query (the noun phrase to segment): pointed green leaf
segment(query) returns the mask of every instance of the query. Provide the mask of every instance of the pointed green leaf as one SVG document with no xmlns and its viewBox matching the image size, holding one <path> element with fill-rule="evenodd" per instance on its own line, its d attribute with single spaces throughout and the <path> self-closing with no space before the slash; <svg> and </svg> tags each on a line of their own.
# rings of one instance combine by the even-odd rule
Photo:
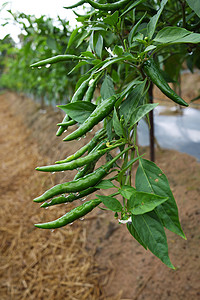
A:
<svg viewBox="0 0 200 300">
<path fill-rule="evenodd" d="M 104 80 L 102 84 L 100 92 L 101 96 L 104 100 L 109 98 L 115 94 L 115 91 L 113 82 L 112 78 L 108 75 L 106 75 Z"/>
<path fill-rule="evenodd" d="M 134 215 L 138 215 L 146 213 L 153 210 L 159 205 L 168 200 L 168 197 L 162 197 L 158 195 L 153 194 L 144 192 L 141 192 L 135 191 L 130 198 L 130 199 L 127 203 L 127 210 L 133 214 Z"/>
<path fill-rule="evenodd" d="M 200 19 L 200 1 L 198 0 L 186 0 L 188 4 L 191 8 L 191 9 L 195 10 L 194 11 L 198 16 Z"/>
<path fill-rule="evenodd" d="M 77 37 L 78 32 L 79 28 L 75 28 L 77 29 L 74 29 L 70 37 L 68 42 L 67 49 L 68 50 Z"/>
<path fill-rule="evenodd" d="M 175 269 L 170 260 L 168 254 L 168 249 L 167 240 L 163 226 L 156 214 L 154 211 L 147 213 L 142 215 L 132 216 L 132 221 L 133 225 L 139 236 L 142 241 L 152 253 L 156 256 L 165 264 L 169 267 L 173 269 Z"/>
<path fill-rule="evenodd" d="M 186 237 L 183 232 L 179 221 L 178 210 L 177 206 L 169 185 L 167 178 L 163 173 L 159 167 L 154 163 L 145 159 L 141 158 L 139 161 L 139 166 L 136 173 L 135 185 L 137 190 L 149 193 L 153 193 L 160 196 L 169 198 L 167 201 L 157 207 L 155 210 L 159 217 L 162 221 L 164 226 L 169 230 L 179 235 L 184 238 Z"/>
<path fill-rule="evenodd" d="M 132 43 L 133 38 L 137 32 L 139 26 L 142 22 L 145 16 L 146 16 L 146 12 L 141 19 L 140 17 L 140 19 L 133 27 L 130 32 L 128 36 L 128 41 L 130 46 Z"/>
<path fill-rule="evenodd" d="M 200 34 L 196 33 L 193 33 L 183 28 L 178 27 L 174 27 L 170 26 L 171 27 L 166 27 L 159 31 L 153 41 L 157 42 L 161 44 L 167 44 L 186 43 L 200 43 Z"/>
<path fill-rule="evenodd" d="M 150 39 L 151 39 L 155 31 L 157 23 L 164 8 L 164 7 L 168 0 L 162 0 L 160 8 L 157 13 L 157 14 L 154 15 L 150 20 L 147 26 L 147 34 L 149 38 Z"/>
<path fill-rule="evenodd" d="M 96 107 L 97 106 L 89 102 L 81 101 L 75 101 L 77 102 L 67 104 L 65 105 L 58 105 L 58 107 L 62 109 L 66 114 L 70 116 L 71 119 L 74 120 L 79 123 L 83 123 L 89 116 L 94 110 Z"/>
<path fill-rule="evenodd" d="M 123 208 L 122 207 L 121 203 L 116 199 L 112 197 L 108 196 L 96 195 L 102 202 L 106 207 L 113 211 L 117 212 L 121 212 Z"/>
<path fill-rule="evenodd" d="M 129 199 L 130 199 L 132 195 L 136 192 L 136 189 L 131 186 L 126 185 L 124 186 L 120 189 L 119 188 L 119 192 L 124 198 Z"/>
<path fill-rule="evenodd" d="M 115 11 L 113 14 L 105 18 L 104 19 L 104 23 L 108 24 L 112 26 L 115 26 L 113 25 L 117 24 L 119 15 L 119 11 Z"/>
<path fill-rule="evenodd" d="M 121 105 L 120 110 L 120 116 L 124 116 L 125 121 L 126 125 L 129 121 L 131 117 L 133 110 L 136 109 L 137 106 L 143 94 L 145 87 L 146 81 L 145 81 L 141 84 L 140 84 L 133 89 L 133 90 L 123 102 Z"/>
<path fill-rule="evenodd" d="M 158 106 L 158 103 L 153 103 L 155 104 L 145 104 L 138 107 L 134 110 L 133 111 L 131 115 L 130 122 L 130 126 L 129 130 L 133 128 L 134 125 L 140 121 L 143 117 L 157 106 Z"/>
<path fill-rule="evenodd" d="M 135 0 L 137 1 L 133 1 L 135 2 L 131 4 L 120 16 L 121 18 L 123 16 L 131 10 L 141 3 L 145 1 L 146 0 Z"/>
<path fill-rule="evenodd" d="M 109 180 L 102 180 L 99 184 L 94 187 L 100 189 L 106 189 L 113 188 L 116 186 Z"/>
<path fill-rule="evenodd" d="M 123 135 L 123 128 L 118 118 L 117 113 L 115 108 L 114 107 L 113 120 L 113 126 L 116 134 L 120 137 L 124 136 Z"/>
<path fill-rule="evenodd" d="M 130 223 L 127 223 L 127 228 L 132 236 L 147 250 L 147 247 L 140 238 L 140 237 L 134 227 L 132 223 L 128 224 Z"/>
<path fill-rule="evenodd" d="M 95 47 L 95 51 L 98 57 L 101 58 L 102 57 L 103 43 L 103 39 L 102 35 L 99 34 L 98 37 Z"/>
</svg>

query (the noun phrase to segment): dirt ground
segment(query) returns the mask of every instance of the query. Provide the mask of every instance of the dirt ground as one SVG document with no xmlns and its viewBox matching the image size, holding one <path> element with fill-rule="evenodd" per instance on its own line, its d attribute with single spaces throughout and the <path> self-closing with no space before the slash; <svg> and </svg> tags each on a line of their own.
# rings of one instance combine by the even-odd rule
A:
<svg viewBox="0 0 200 300">
<path fill-rule="evenodd" d="M 81 144 L 87 143 L 87 138 L 77 142 L 63 143 L 61 138 L 56 137 L 56 123 L 60 122 L 62 118 L 60 113 L 50 108 L 45 111 L 41 110 L 37 104 L 30 99 L 8 92 L 0 95 L 1 111 L 0 109 L 1 127 L 0 143 L 1 175 L 0 185 L 1 193 L 1 200 L 0 250 L 1 254 L 0 277 L 0 300 L 26 299 L 51 300 L 73 299 L 82 300 L 86 299 L 133 300 L 165 300 L 200 299 L 200 262 L 199 255 L 200 235 L 199 231 L 200 215 L 199 195 L 200 191 L 200 164 L 191 156 L 174 151 L 164 150 L 156 150 L 156 163 L 166 174 L 178 205 L 181 223 L 188 240 L 184 240 L 167 231 L 170 258 L 176 267 L 175 271 L 169 269 L 149 252 L 144 250 L 129 234 L 125 225 L 118 225 L 114 218 L 112 213 L 96 209 L 82 221 L 77 221 L 71 226 L 64 227 L 53 232 L 34 228 L 34 223 L 52 220 L 64 214 L 74 204 L 63 205 L 52 207 L 47 210 L 40 208 L 32 199 L 57 182 L 71 180 L 74 174 L 70 171 L 60 175 L 42 174 L 34 170 L 36 166 L 52 163 L 74 152 Z M 148 147 L 144 151 L 148 158 Z M 78 200 L 76 205 L 82 202 Z"/>
</svg>

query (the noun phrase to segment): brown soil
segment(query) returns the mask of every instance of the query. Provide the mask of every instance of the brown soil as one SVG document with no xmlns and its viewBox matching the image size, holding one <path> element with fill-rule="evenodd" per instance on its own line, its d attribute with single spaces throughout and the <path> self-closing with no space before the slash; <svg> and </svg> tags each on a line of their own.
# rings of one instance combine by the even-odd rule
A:
<svg viewBox="0 0 200 300">
<path fill-rule="evenodd" d="M 178 204 L 182 227 L 187 237 L 187 242 L 167 231 L 170 257 L 177 270 L 170 270 L 149 252 L 144 250 L 129 234 L 125 225 L 118 225 L 114 218 L 112 213 L 96 209 L 82 221 L 78 221 L 71 225 L 53 232 L 34 228 L 33 223 L 55 219 L 65 213 L 66 205 L 52 207 L 47 210 L 40 209 L 38 204 L 32 202 L 32 199 L 57 182 L 73 179 L 74 172 L 67 172 L 63 175 L 42 174 L 34 171 L 35 166 L 51 163 L 66 156 L 75 151 L 80 143 L 86 143 L 86 138 L 78 142 L 63 143 L 61 138 L 55 137 L 56 125 L 62 118 L 60 113 L 50 108 L 44 113 L 32 100 L 10 93 L 0 95 L 1 111 L 1 134 L 0 138 L 1 178 L 0 184 L 1 192 L 1 223 L 0 230 L 1 234 L 0 299 L 4 300 L 33 299 L 44 300 L 81 299 L 140 300 L 164 300 L 199 299 L 200 295 L 199 280 L 200 261 L 199 256 L 199 246 L 200 236 L 198 228 L 200 219 L 199 191 L 200 166 L 193 157 L 173 151 L 160 150 L 156 152 L 156 162 L 168 177 L 173 192 Z M 148 158 L 148 149 L 143 149 L 146 153 Z M 67 208 L 73 207 L 72 203 Z"/>
</svg>

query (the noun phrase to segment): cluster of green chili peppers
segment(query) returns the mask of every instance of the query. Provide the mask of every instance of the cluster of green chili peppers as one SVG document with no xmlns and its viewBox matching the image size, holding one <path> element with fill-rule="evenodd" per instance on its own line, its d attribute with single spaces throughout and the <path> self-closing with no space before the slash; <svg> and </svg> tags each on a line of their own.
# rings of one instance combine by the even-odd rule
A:
<svg viewBox="0 0 200 300">
<path fill-rule="evenodd" d="M 84 167 L 76 173 L 73 181 L 56 185 L 48 190 L 40 196 L 34 199 L 35 202 L 44 202 L 40 207 L 46 207 L 58 204 L 70 202 L 79 199 L 81 199 L 98 190 L 95 186 L 107 175 L 114 164 L 125 152 L 129 151 L 131 147 L 126 148 L 112 159 L 94 171 L 96 162 L 105 154 L 114 149 L 125 144 L 122 142 L 115 141 L 111 144 L 106 142 L 106 130 L 102 127 L 94 136 L 89 143 L 82 147 L 77 152 L 63 160 L 57 161 L 55 165 L 45 166 L 36 168 L 36 170 L 46 172 L 61 172 L 67 170 L 72 170 Z M 81 137 L 93 128 L 98 123 L 109 115 L 113 109 L 115 104 L 119 97 L 113 96 L 101 102 L 86 120 L 72 133 L 67 136 L 63 141 L 76 139 Z M 51 222 L 40 224 L 35 224 L 35 227 L 52 229 L 64 226 L 84 216 L 102 202 L 98 199 L 94 199 L 86 202 L 72 210 L 57 220 Z M 98 76 L 89 87 L 89 82 L 90 78 L 82 83 L 74 95 L 71 101 L 73 102 L 78 101 L 85 96 L 84 101 L 91 101 L 98 80 L 101 76 Z M 67 114 L 60 126 L 58 135 L 62 134 L 65 129 L 69 126 L 70 119 Z M 65 120 L 69 120 L 67 124 Z M 66 192 L 69 195 L 65 196 Z M 87 151 L 87 155 L 83 156 L 86 153 Z"/>
<path fill-rule="evenodd" d="M 106 129 L 102 127 L 94 136 L 89 143 L 82 147 L 75 153 L 62 160 L 57 161 L 54 165 L 39 167 L 35 170 L 46 172 L 60 172 L 82 168 L 77 173 L 72 181 L 55 185 L 40 196 L 34 199 L 35 202 L 44 202 L 40 207 L 46 207 L 63 203 L 72 202 L 78 199 L 82 199 L 98 190 L 98 185 L 112 170 L 117 160 L 125 153 L 130 150 L 133 146 L 122 139 L 118 139 L 108 142 Z M 64 138 L 64 142 L 79 139 L 93 129 L 94 126 L 98 124 L 112 114 L 115 107 L 119 107 L 123 97 L 121 99 L 119 95 L 114 95 L 106 99 L 101 101 L 82 124 L 78 124 L 78 128 Z M 143 62 L 139 65 L 143 74 L 159 88 L 162 92 L 179 105 L 188 106 L 186 102 L 172 90 L 163 77 L 161 72 L 152 58 L 145 58 Z M 81 218 L 101 203 L 100 198 L 88 201 L 70 211 L 60 218 L 51 222 L 40 224 L 35 224 L 36 227 L 43 228 L 56 228 L 61 227 L 73 222 L 75 220 Z M 91 102 L 97 85 L 103 73 L 98 70 L 96 73 L 92 73 L 90 77 L 81 83 L 71 99 L 71 103 L 82 101 Z M 92 0 L 82 0 L 74 5 L 66 8 L 74 8 L 88 2 L 93 8 L 101 10 L 110 11 L 119 9 L 125 6 L 130 1 L 126 0 L 117 1 L 115 3 L 101 4 Z M 60 55 L 41 61 L 30 66 L 34 67 L 43 66 L 63 61 L 74 60 L 80 60 L 81 57 L 73 55 Z M 120 153 L 103 165 L 95 170 L 96 163 L 101 157 L 117 147 L 120 147 Z M 58 124 L 59 128 L 56 134 L 58 137 L 70 126 L 77 124 L 67 113 L 62 122 Z M 137 3 L 143 2 L 138 0 Z"/>
</svg>

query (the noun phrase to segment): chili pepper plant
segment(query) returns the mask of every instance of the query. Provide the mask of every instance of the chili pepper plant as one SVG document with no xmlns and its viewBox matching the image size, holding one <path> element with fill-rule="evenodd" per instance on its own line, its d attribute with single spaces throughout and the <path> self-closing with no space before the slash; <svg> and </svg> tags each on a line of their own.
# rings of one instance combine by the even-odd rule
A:
<svg viewBox="0 0 200 300">
<path fill-rule="evenodd" d="M 170 100 L 183 107 L 189 106 L 169 85 L 170 77 L 163 68 L 170 57 L 181 53 L 181 63 L 186 60 L 192 49 L 194 61 L 200 38 L 200 33 L 187 28 L 199 22 L 199 7 L 192 6 L 191 1 L 169 1 L 143 0 L 129 1 L 125 0 L 117 1 L 101 1 L 85 0 L 64 9 L 73 9 L 81 25 L 73 31 L 67 46 L 67 50 L 74 45 L 77 49 L 77 55 L 66 54 L 47 58 L 31 65 L 32 68 L 45 66 L 49 64 L 53 65 L 61 62 L 74 60 L 78 63 L 72 72 L 86 64 L 88 68 L 88 72 L 81 76 L 76 86 L 74 94 L 69 103 L 59 106 L 65 113 L 65 117 L 58 125 L 57 135 L 64 135 L 63 140 L 67 146 L 68 141 L 81 139 L 93 129 L 93 138 L 84 146 L 79 148 L 73 155 L 56 162 L 49 166 L 38 167 L 37 171 L 50 172 L 60 172 L 75 169 L 79 169 L 73 180 L 69 182 L 57 184 L 33 200 L 38 203 L 42 203 L 41 208 L 74 201 L 92 195 L 92 199 L 73 209 L 58 219 L 47 223 L 35 224 L 37 228 L 58 228 L 73 222 L 82 217 L 94 209 L 103 209 L 112 212 L 120 226 L 126 226 L 128 231 L 144 248 L 149 250 L 170 268 L 175 269 L 168 255 L 168 247 L 165 228 L 185 239 L 186 238 L 179 221 L 178 209 L 166 176 L 160 168 L 153 162 L 144 158 L 141 154 L 137 142 L 137 124 L 143 118 L 149 119 L 149 112 L 156 107 L 159 103 L 149 103 L 149 89 L 151 84 L 156 85 Z M 83 16 L 77 13 L 76 8 L 86 4 L 87 11 Z M 85 51 L 78 53 L 79 48 L 84 40 L 87 44 Z M 105 157 L 106 162 L 97 168 L 96 164 L 101 157 Z M 107 196 L 101 195 L 100 190 L 107 190 Z M 73 132 L 68 134 L 67 129 L 73 125 Z M 134 177 L 133 168 L 137 169 Z M 95 92 L 100 89 L 100 93 Z"/>
</svg>

